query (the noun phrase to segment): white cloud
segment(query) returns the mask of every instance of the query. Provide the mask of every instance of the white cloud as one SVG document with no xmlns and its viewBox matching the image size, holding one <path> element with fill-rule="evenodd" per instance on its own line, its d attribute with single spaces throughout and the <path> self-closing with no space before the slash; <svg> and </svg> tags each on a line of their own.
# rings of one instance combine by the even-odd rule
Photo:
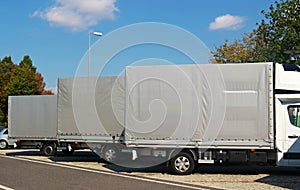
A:
<svg viewBox="0 0 300 190">
<path fill-rule="evenodd" d="M 115 13 L 118 12 L 118 8 L 115 6 L 116 0 L 55 0 L 56 4 L 53 6 L 46 9 L 42 11 L 35 11 L 33 15 L 35 17 L 39 17 L 48 21 L 51 26 L 58 26 L 70 28 L 72 30 L 81 30 L 93 26 L 97 24 L 102 20 L 113 20 L 115 17 Z"/>
<path fill-rule="evenodd" d="M 57 95 L 58 89 L 57 87 L 48 87 L 50 88 L 46 88 L 45 90 L 49 90 L 56 95 Z"/>
<path fill-rule="evenodd" d="M 240 16 L 233 16 L 229 14 L 225 14 L 227 15 L 220 16 L 216 18 L 215 18 L 214 22 L 210 23 L 209 28 L 212 30 L 218 30 L 223 29 L 232 30 L 236 30 L 240 29 L 244 26 L 245 18 Z"/>
</svg>

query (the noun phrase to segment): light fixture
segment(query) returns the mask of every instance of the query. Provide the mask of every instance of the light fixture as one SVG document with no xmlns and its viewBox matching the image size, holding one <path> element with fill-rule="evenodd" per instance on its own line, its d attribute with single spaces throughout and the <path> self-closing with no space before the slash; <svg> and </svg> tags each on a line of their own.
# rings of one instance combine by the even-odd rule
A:
<svg viewBox="0 0 300 190">
<path fill-rule="evenodd" d="M 104 33 L 94 31 L 90 31 L 88 34 L 89 43 L 88 46 L 89 44 L 88 51 L 88 78 L 90 75 L 90 58 L 91 60 L 90 56 L 90 52 L 91 48 L 90 50 L 91 43 L 90 40 L 91 42 L 91 35 L 100 36 L 104 35 L 102 34 Z"/>
</svg>

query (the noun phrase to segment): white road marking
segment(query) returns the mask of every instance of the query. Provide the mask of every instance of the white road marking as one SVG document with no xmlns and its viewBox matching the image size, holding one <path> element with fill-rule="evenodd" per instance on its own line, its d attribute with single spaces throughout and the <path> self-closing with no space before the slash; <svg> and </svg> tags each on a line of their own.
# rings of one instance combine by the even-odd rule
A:
<svg viewBox="0 0 300 190">
<path fill-rule="evenodd" d="M 8 187 L 0 184 L 0 189 L 3 190 L 15 190 L 13 189 Z"/>
<path fill-rule="evenodd" d="M 208 187 L 209 188 L 198 187 L 182 184 L 178 184 L 170 182 L 163 181 L 152 179 L 145 178 L 141 177 L 128 175 L 116 173 L 108 172 L 104 171 L 96 170 L 89 169 L 66 165 L 54 163 L 42 161 L 28 159 L 24 158 L 14 157 L 10 157 L 2 155 L 0 155 L 0 157 L 8 158 L 12 159 L 25 161 L 35 163 L 53 166 L 71 169 L 78 170 L 95 173 L 108 175 L 125 178 L 143 181 L 160 184 L 173 186 L 175 187 L 179 187 L 192 189 L 203 190 L 208 190 L 212 189 Z M 13 190 L 11 189 L 3 189 L 6 190 Z M 1 189 L 1 185 L 0 187 Z"/>
</svg>

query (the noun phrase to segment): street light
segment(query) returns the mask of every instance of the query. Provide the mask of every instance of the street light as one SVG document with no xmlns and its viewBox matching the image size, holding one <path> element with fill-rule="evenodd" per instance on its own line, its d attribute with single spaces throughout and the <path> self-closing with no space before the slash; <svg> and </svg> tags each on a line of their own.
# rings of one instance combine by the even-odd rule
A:
<svg viewBox="0 0 300 190">
<path fill-rule="evenodd" d="M 91 30 L 88 34 L 89 43 L 88 46 L 89 44 L 88 51 L 88 78 L 90 75 L 90 51 L 91 41 L 90 43 L 91 39 L 90 41 L 91 35 L 100 36 L 101 36 L 104 34 L 100 32 L 91 32 Z"/>
</svg>

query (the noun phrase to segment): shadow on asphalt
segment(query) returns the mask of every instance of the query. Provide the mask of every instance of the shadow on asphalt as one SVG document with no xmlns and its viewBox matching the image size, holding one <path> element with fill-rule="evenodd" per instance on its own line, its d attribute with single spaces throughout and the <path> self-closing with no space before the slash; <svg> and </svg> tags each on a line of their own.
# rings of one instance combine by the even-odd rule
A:
<svg viewBox="0 0 300 190">
<path fill-rule="evenodd" d="M 127 166 L 123 164 L 120 165 L 107 163 L 102 167 L 104 167 L 113 171 L 118 172 L 135 173 L 160 173 L 165 174 L 163 173 L 168 173 L 168 171 L 167 167 L 163 165 L 153 166 L 148 166 L 150 167 L 144 166 L 140 166 L 140 167 L 136 165 L 133 167 Z"/>
<path fill-rule="evenodd" d="M 104 160 L 100 159 L 98 155 L 93 152 L 88 150 L 89 151 L 76 151 L 71 155 L 65 155 L 60 151 L 59 150 L 55 156 L 49 157 L 50 160 L 56 162 L 104 162 Z M 20 151 L 10 152 L 11 153 L 6 153 L 7 156 L 27 156 L 36 157 L 45 156 L 38 150 L 28 150 L 20 149 Z"/>
<path fill-rule="evenodd" d="M 299 174 L 297 175 L 282 174 L 278 174 L 274 175 L 272 174 L 269 176 L 267 176 L 259 179 L 255 181 L 258 182 L 274 186 L 289 189 L 300 189 L 300 178 Z"/>
<path fill-rule="evenodd" d="M 105 161 L 106 160 L 101 159 L 97 154 L 89 150 L 85 151 L 76 151 L 71 155 L 65 155 L 60 151 L 59 150 L 55 156 L 49 157 L 50 160 L 54 162 L 97 162 L 103 164 L 103 168 L 104 167 L 113 171 L 118 172 L 125 172 L 129 173 L 134 172 L 144 172 L 159 173 L 163 173 L 167 172 L 167 167 L 164 165 L 159 164 L 161 163 L 155 163 L 154 164 L 152 160 L 139 160 L 133 161 L 128 158 L 127 157 L 122 159 L 118 162 L 113 164 Z M 33 150 L 19 149 L 19 151 L 9 152 L 11 153 L 6 153 L 7 156 L 11 156 L 15 157 L 19 156 L 38 157 L 45 156 L 38 150 Z"/>
<path fill-rule="evenodd" d="M 276 167 L 268 166 L 246 165 L 233 165 L 225 164 L 223 165 L 199 165 L 195 171 L 194 175 L 201 174 L 199 175 L 211 174 L 234 175 L 252 175 L 265 174 L 268 176 L 255 180 L 257 182 L 272 185 L 272 186 L 290 189 L 300 189 L 300 168 Z M 169 171 L 165 164 L 158 164 L 151 160 L 147 160 L 140 159 L 133 161 L 128 159 L 124 159 L 119 162 L 115 164 L 107 163 L 102 158 L 101 160 L 97 154 L 91 151 L 76 151 L 71 155 L 68 156 L 59 151 L 57 155 L 49 158 L 51 160 L 55 162 L 97 162 L 102 164 L 106 168 L 116 172 L 137 173 L 169 173 Z M 21 150 L 17 152 L 6 153 L 7 156 L 43 156 L 40 151 L 28 150 Z M 200 175 L 198 180 L 204 180 Z"/>
<path fill-rule="evenodd" d="M 199 181 L 205 180 L 205 175 L 207 174 L 226 175 L 231 175 L 233 178 L 238 177 L 233 175 L 253 175 L 266 174 L 267 176 L 255 180 L 255 182 L 261 183 L 277 187 L 289 189 L 300 189 L 300 168 L 278 167 L 269 166 L 247 165 L 239 165 L 227 164 L 225 165 L 200 165 L 195 171 L 194 175 L 199 175 Z M 138 163 L 142 163 L 141 159 L 134 167 L 126 167 L 114 164 L 107 164 L 103 166 L 115 172 L 140 173 L 159 173 L 166 174 L 164 173 L 170 174 L 169 170 L 165 164 L 156 166 L 148 167 L 143 168 L 143 167 L 138 168 Z M 247 181 L 243 182 L 243 180 L 241 183 L 247 183 Z M 221 180 L 220 182 L 222 183 L 225 181 Z M 240 183 L 238 180 L 237 178 L 237 183 Z M 218 179 L 215 180 L 218 181 Z"/>
<path fill-rule="evenodd" d="M 254 175 L 265 174 L 268 176 L 255 180 L 255 182 L 263 183 L 277 187 L 278 187 L 290 189 L 300 189 L 300 168 L 282 167 L 265 166 L 251 165 L 231 165 L 227 164 L 229 165 L 205 165 L 199 166 L 198 170 L 196 170 L 196 173 L 205 174 L 212 174 L 235 175 Z"/>
<path fill-rule="evenodd" d="M 7 156 L 43 156 L 41 152 L 39 151 L 32 150 L 28 150 L 20 149 L 19 151 L 6 153 Z"/>
<path fill-rule="evenodd" d="M 105 161 L 103 160 L 95 153 L 89 150 L 85 151 L 76 151 L 71 155 L 66 155 L 61 152 L 57 152 L 57 154 L 56 155 L 49 158 L 51 160 L 55 162 L 101 162 Z"/>
<path fill-rule="evenodd" d="M 234 164 L 224 164 L 222 165 L 200 165 L 196 171 L 197 173 L 206 174 L 226 174 L 247 175 L 269 174 L 282 175 L 280 174 L 289 175 L 300 175 L 300 169 L 298 168 L 284 167 L 278 167 L 263 165 L 250 165 L 240 164 L 242 165 Z"/>
<path fill-rule="evenodd" d="M 102 167 L 104 167 L 117 172 L 125 172 L 130 173 L 134 172 L 139 173 L 168 173 L 169 171 L 166 165 L 167 164 L 162 163 L 161 161 L 143 158 L 138 159 L 133 161 L 128 158 L 124 158 L 119 161 L 115 163 L 107 163 Z"/>
</svg>

